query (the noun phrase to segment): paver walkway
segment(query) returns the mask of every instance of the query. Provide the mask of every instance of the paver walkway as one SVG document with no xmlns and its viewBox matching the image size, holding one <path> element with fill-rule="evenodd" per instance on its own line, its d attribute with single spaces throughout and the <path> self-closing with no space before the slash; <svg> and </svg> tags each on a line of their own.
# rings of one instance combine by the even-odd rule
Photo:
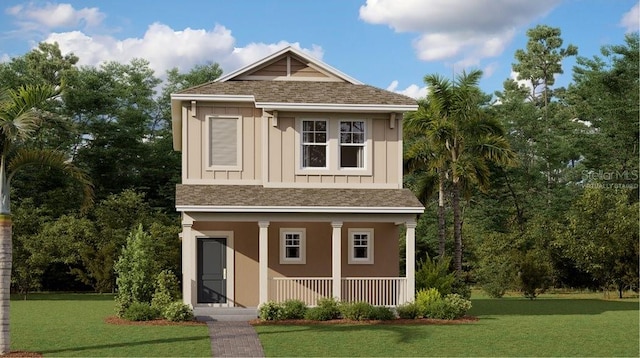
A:
<svg viewBox="0 0 640 358">
<path fill-rule="evenodd" d="M 240 321 L 207 321 L 211 343 L 212 352 L 214 357 L 264 357 L 264 352 L 255 330 L 248 322 Z"/>
</svg>

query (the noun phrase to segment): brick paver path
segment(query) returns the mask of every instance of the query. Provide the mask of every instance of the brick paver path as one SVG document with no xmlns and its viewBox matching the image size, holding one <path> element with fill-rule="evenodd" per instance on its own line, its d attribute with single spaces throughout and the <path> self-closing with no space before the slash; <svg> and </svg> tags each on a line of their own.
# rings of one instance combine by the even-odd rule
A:
<svg viewBox="0 0 640 358">
<path fill-rule="evenodd" d="M 207 323 L 211 340 L 211 344 L 212 352 L 214 357 L 264 357 L 264 352 L 255 329 L 247 322 L 239 322 L 209 321 Z"/>
</svg>

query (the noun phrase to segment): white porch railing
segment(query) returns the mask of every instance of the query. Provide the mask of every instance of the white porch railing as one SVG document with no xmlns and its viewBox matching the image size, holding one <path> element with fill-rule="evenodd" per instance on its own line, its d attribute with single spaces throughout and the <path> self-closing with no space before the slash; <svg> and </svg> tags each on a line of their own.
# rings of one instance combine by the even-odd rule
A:
<svg viewBox="0 0 640 358">
<path fill-rule="evenodd" d="M 406 282 L 406 278 L 402 277 L 398 278 L 394 277 L 373 278 L 358 277 L 360 278 L 342 278 L 342 301 L 353 302 L 362 301 L 367 302 L 375 306 L 397 306 L 406 302 L 406 295 L 407 291 Z"/>
<path fill-rule="evenodd" d="M 269 299 L 278 302 L 282 302 L 291 299 L 297 299 L 302 301 L 311 306 L 316 306 L 318 298 L 332 297 L 332 278 L 314 277 L 305 278 L 295 277 L 273 277 L 271 285 Z"/>
<path fill-rule="evenodd" d="M 389 277 L 373 278 L 360 277 L 358 278 L 342 278 L 341 293 L 340 300 L 349 302 L 364 301 L 377 306 L 396 306 L 407 302 L 407 291 L 406 278 Z M 332 290 L 332 278 L 316 277 L 307 278 L 291 277 L 273 277 L 270 285 L 269 300 L 280 302 L 290 299 L 298 299 L 312 306 L 316 305 L 319 298 L 334 297 Z"/>
</svg>

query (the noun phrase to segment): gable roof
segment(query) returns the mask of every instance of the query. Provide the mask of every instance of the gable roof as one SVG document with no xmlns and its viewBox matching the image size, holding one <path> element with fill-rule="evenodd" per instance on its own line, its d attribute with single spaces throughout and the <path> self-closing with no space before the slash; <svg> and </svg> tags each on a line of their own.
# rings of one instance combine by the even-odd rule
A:
<svg viewBox="0 0 640 358">
<path fill-rule="evenodd" d="M 292 54 L 299 58 L 300 58 L 312 65 L 346 82 L 353 84 L 362 84 L 361 82 L 351 77 L 323 62 L 293 47 L 288 46 L 264 58 L 230 73 L 215 80 L 214 82 L 224 82 L 236 79 L 242 75 L 250 73 L 264 65 L 268 64 L 287 54 Z"/>
<path fill-rule="evenodd" d="M 268 188 L 258 185 L 190 185 L 178 184 L 176 188 L 176 207 L 178 211 L 235 212 L 319 212 L 326 213 L 331 212 L 354 213 L 387 213 L 420 214 L 424 212 L 424 207 L 409 189 L 350 189 L 328 188 Z"/>
</svg>

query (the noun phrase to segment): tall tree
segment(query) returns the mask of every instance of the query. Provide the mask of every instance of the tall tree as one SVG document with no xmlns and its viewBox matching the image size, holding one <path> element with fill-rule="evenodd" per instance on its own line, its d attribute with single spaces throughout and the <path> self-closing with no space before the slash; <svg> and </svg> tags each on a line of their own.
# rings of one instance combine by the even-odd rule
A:
<svg viewBox="0 0 640 358">
<path fill-rule="evenodd" d="M 10 188 L 11 180 L 17 171 L 26 166 L 36 164 L 45 167 L 55 167 L 61 169 L 83 184 L 85 195 L 88 204 L 92 199 L 92 189 L 87 175 L 72 164 L 64 153 L 44 149 L 27 147 L 22 145 L 34 132 L 41 124 L 42 113 L 37 108 L 41 106 L 55 95 L 54 89 L 48 85 L 22 87 L 16 90 L 4 90 L 0 92 L 0 303 L 0 355 L 9 352 L 9 307 L 12 259 L 12 226 L 10 206 Z"/>
<path fill-rule="evenodd" d="M 452 82 L 438 75 L 425 75 L 425 82 L 428 86 L 427 107 L 416 115 L 408 117 L 407 126 L 412 132 L 423 133 L 425 140 L 415 142 L 430 152 L 426 155 L 415 151 L 414 157 L 421 155 L 424 160 L 426 167 L 433 168 L 438 172 L 439 188 L 445 188 L 441 180 L 447 180 L 451 186 L 452 203 L 454 227 L 454 266 L 458 272 L 462 272 L 462 253 L 463 247 L 462 232 L 461 195 L 470 196 L 472 186 L 486 189 L 489 185 L 490 163 L 501 165 L 510 165 L 514 163 L 514 154 L 510 149 L 502 128 L 496 120 L 490 116 L 486 108 L 489 98 L 479 88 L 478 83 L 482 75 L 481 71 L 475 70 L 468 73 L 464 72 Z"/>
</svg>

